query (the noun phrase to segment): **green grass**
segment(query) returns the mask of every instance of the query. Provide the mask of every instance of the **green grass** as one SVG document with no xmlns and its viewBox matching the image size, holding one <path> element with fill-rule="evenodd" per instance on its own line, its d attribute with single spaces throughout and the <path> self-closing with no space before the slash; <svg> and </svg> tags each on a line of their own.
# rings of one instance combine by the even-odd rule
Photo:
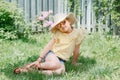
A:
<svg viewBox="0 0 120 80">
<path fill-rule="evenodd" d="M 81 46 L 80 53 L 81 51 L 81 55 L 79 58 L 78 62 L 82 64 L 78 66 L 74 66 L 71 64 L 71 60 L 65 64 L 66 68 L 66 73 L 62 75 L 55 75 L 49 76 L 43 75 L 36 71 L 33 71 L 29 73 L 18 74 L 20 75 L 13 74 L 13 69 L 16 67 L 26 65 L 24 64 L 29 63 L 36 60 L 38 57 L 38 56 L 43 48 L 47 43 L 50 40 L 51 36 L 50 34 L 41 34 L 33 35 L 28 41 L 27 39 L 10 41 L 8 40 L 4 40 L 0 39 L 0 80 L 119 80 L 120 78 L 120 40 L 119 38 L 115 38 L 111 36 L 102 36 L 97 33 L 96 34 L 88 35 L 87 36 Z"/>
</svg>

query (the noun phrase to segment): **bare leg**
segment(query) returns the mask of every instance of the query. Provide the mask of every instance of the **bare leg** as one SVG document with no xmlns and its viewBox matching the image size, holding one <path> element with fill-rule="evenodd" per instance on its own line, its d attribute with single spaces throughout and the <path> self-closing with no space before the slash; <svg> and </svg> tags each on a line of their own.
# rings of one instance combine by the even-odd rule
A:
<svg viewBox="0 0 120 80">
<path fill-rule="evenodd" d="M 58 58 L 53 54 L 48 54 L 45 60 L 45 62 L 39 64 L 41 65 L 37 66 L 41 69 L 51 70 L 55 70 L 61 67 L 61 64 Z"/>
<path fill-rule="evenodd" d="M 50 75 L 54 74 L 52 73 L 57 74 L 61 74 L 65 72 L 65 65 L 61 63 L 60 62 L 58 58 L 53 54 L 49 54 L 46 58 L 44 63 L 40 63 L 40 65 L 38 67 L 43 70 L 39 71 L 43 74 Z"/>
<path fill-rule="evenodd" d="M 34 61 L 33 63 L 28 64 L 23 67 L 19 67 L 14 69 L 14 73 L 17 74 L 30 71 L 32 66 L 34 65 Z"/>
<path fill-rule="evenodd" d="M 45 57 L 45 62 L 44 63 L 40 63 L 40 65 L 36 67 L 38 67 L 40 69 L 46 69 L 42 71 L 42 73 L 50 75 L 54 72 L 54 73 L 59 74 L 64 73 L 65 72 L 65 68 L 64 64 L 61 64 L 58 58 L 53 54 L 48 54 L 46 58 Z M 34 68 L 34 62 L 32 63 L 27 65 L 23 68 L 20 68 L 13 71 L 17 71 L 15 72 L 20 71 L 20 73 L 23 72 L 27 72 L 31 70 L 29 69 L 33 66 Z"/>
<path fill-rule="evenodd" d="M 24 72 L 28 72 L 30 70 L 23 68 L 15 68 L 14 71 L 15 74 L 23 73 Z"/>
<path fill-rule="evenodd" d="M 61 64 L 61 67 L 59 69 L 53 70 L 42 70 L 41 73 L 47 75 L 52 75 L 53 73 L 56 74 L 60 75 L 61 74 L 65 73 L 65 68 L 64 64 Z"/>
<path fill-rule="evenodd" d="M 54 73 L 57 74 L 61 74 L 65 73 L 65 65 L 63 64 L 61 64 L 61 68 L 60 68 L 56 70 L 54 70 Z"/>
<path fill-rule="evenodd" d="M 51 70 L 43 70 L 39 72 L 46 75 L 50 75 L 49 76 L 53 74 L 53 71 Z"/>
</svg>

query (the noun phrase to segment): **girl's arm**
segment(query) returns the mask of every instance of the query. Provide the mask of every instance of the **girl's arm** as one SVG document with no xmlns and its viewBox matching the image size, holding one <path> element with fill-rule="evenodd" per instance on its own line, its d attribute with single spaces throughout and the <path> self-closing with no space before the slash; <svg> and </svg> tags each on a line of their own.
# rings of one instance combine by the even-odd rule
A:
<svg viewBox="0 0 120 80">
<path fill-rule="evenodd" d="M 79 52 L 80 44 L 76 45 L 73 53 L 73 57 L 72 64 L 75 65 L 77 61 L 79 56 Z"/>
<path fill-rule="evenodd" d="M 41 62 L 42 58 L 44 58 L 44 57 L 49 50 L 51 50 L 55 42 L 55 39 L 53 37 L 49 42 L 44 48 L 39 57 L 37 60 L 39 62 Z"/>
</svg>

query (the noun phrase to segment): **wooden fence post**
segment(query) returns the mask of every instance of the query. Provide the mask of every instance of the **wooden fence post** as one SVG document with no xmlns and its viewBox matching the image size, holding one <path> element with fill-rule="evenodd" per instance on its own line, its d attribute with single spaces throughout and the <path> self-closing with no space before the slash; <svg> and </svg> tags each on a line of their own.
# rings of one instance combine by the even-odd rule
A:
<svg viewBox="0 0 120 80">
<path fill-rule="evenodd" d="M 35 5 L 36 5 L 35 0 L 31 0 L 31 21 L 34 20 L 36 13 L 35 14 L 36 10 Z"/>
<path fill-rule="evenodd" d="M 47 5 L 48 6 L 47 4 L 47 0 L 43 0 L 43 11 L 47 11 L 48 9 Z"/>
<path fill-rule="evenodd" d="M 82 0 L 82 26 L 85 26 L 85 0 Z"/>
<path fill-rule="evenodd" d="M 42 11 L 46 11 L 51 10 L 53 11 L 53 14 L 60 13 L 65 13 L 69 12 L 68 8 L 67 4 L 68 6 L 68 0 L 5 0 L 11 2 L 12 2 L 16 1 L 18 5 L 18 7 L 22 8 L 22 9 L 24 13 L 25 19 L 27 21 L 33 21 L 35 19 L 36 15 L 40 14 Z M 79 5 L 80 3 L 79 11 L 80 9 L 82 13 L 81 16 L 77 16 L 78 20 L 78 24 L 76 25 L 81 26 L 82 26 L 87 29 L 88 29 L 89 33 L 94 30 L 95 32 L 95 29 L 94 29 L 96 22 L 95 24 L 96 20 L 95 22 L 95 16 L 92 5 L 92 0 L 80 0 L 79 3 L 80 1 Z"/>
<path fill-rule="evenodd" d="M 59 11 L 58 6 L 58 1 L 62 1 L 60 0 L 54 0 L 53 8 L 54 10 L 54 14 L 58 13 L 58 9 Z"/>
<path fill-rule="evenodd" d="M 91 23 L 91 0 L 87 0 L 87 13 L 86 17 L 87 15 L 86 19 L 86 23 L 88 32 L 91 33 L 92 29 L 91 31 L 92 28 Z"/>
<path fill-rule="evenodd" d="M 41 7 L 41 0 L 37 0 L 37 5 L 36 3 L 37 7 L 37 15 L 39 15 L 42 10 Z"/>
<path fill-rule="evenodd" d="M 49 0 L 49 4 L 48 7 L 49 5 L 49 10 L 52 10 L 54 13 L 54 1 L 53 0 Z"/>
</svg>

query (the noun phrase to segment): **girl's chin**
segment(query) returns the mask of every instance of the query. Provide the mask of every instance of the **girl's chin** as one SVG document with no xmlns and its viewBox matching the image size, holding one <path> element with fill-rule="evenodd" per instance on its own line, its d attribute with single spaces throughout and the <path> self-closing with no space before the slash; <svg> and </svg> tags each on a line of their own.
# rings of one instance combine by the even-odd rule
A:
<svg viewBox="0 0 120 80">
<path fill-rule="evenodd" d="M 69 33 L 69 31 L 62 31 L 65 33 Z"/>
</svg>

